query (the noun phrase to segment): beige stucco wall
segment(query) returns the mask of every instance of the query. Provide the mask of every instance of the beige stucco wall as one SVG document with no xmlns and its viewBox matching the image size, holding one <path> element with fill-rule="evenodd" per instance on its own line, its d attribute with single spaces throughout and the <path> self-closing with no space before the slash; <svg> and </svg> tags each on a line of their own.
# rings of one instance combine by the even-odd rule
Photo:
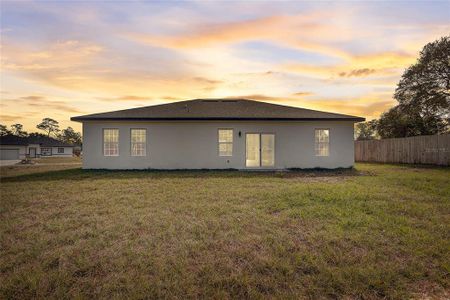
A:
<svg viewBox="0 0 450 300">
<path fill-rule="evenodd" d="M 45 148 L 52 148 L 52 155 L 50 156 L 41 156 L 41 148 L 40 144 L 29 144 L 28 146 L 20 145 L 0 145 L 0 149 L 19 149 L 19 159 L 25 159 L 28 154 L 29 156 L 30 150 L 30 148 L 35 148 L 36 150 L 36 158 L 41 157 L 69 157 L 73 156 L 73 147 L 42 147 Z M 64 148 L 64 153 L 58 153 L 58 148 Z"/>
<path fill-rule="evenodd" d="M 73 147 L 52 147 L 52 156 L 50 157 L 69 157 L 73 156 Z M 64 149 L 64 153 L 58 153 L 58 148 L 62 148 Z"/>
<path fill-rule="evenodd" d="M 298 168 L 327 168 L 350 167 L 354 165 L 353 122 L 344 121 L 310 122 L 184 122 L 98 122 L 92 121 L 83 123 L 83 168 L 130 169 L 199 169 L 203 168 L 216 169 L 224 169 L 228 168 L 247 169 L 245 165 L 245 133 L 275 133 L 275 169 Z M 131 157 L 130 152 L 130 128 L 147 128 L 147 157 Z M 119 157 L 103 157 L 103 142 L 102 133 L 104 128 L 119 128 Z M 314 128 L 330 128 L 330 155 L 326 157 L 316 157 L 314 153 Z M 218 157 L 218 128 L 230 128 L 234 129 L 233 142 L 233 157 Z"/>
<path fill-rule="evenodd" d="M 39 153 L 40 157 L 46 158 L 51 157 L 69 157 L 73 156 L 73 147 L 47 147 L 43 146 L 39 148 Z M 43 149 L 47 149 L 45 148 L 51 148 L 52 154 L 50 155 L 42 155 Z M 64 149 L 64 153 L 58 153 L 58 148 L 62 148 Z"/>
<path fill-rule="evenodd" d="M 36 150 L 36 154 L 35 158 L 40 157 L 41 153 L 41 149 L 39 148 L 41 148 L 40 144 L 28 144 L 26 152 L 28 156 L 30 153 L 30 148 L 35 148 Z"/>
</svg>

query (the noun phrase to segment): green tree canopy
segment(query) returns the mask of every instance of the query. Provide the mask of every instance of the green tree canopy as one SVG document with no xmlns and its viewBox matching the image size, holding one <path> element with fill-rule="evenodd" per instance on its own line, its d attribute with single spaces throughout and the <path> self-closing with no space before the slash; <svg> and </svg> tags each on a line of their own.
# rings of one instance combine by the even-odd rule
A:
<svg viewBox="0 0 450 300">
<path fill-rule="evenodd" d="M 75 132 L 73 128 L 72 127 L 68 127 L 65 129 L 63 129 L 59 135 L 59 140 L 61 140 L 63 142 L 71 144 L 81 145 L 82 142 L 81 135 L 79 132 Z"/>
<path fill-rule="evenodd" d="M 0 124 L 0 136 L 2 136 L 6 135 L 11 134 L 11 133 L 10 129 L 9 131 L 6 125 Z"/>
<path fill-rule="evenodd" d="M 36 126 L 38 129 L 42 130 L 46 133 L 49 138 L 52 133 L 55 135 L 59 130 L 59 122 L 53 119 L 49 118 L 44 118 L 41 123 Z"/>
<path fill-rule="evenodd" d="M 356 140 L 368 140 L 377 138 L 378 134 L 377 132 L 378 120 L 370 120 L 372 121 L 363 122 L 356 124 L 355 131 Z"/>
<path fill-rule="evenodd" d="M 11 133 L 14 135 L 23 137 L 28 135 L 28 133 L 27 132 L 23 130 L 23 125 L 18 123 L 16 124 L 11 125 Z"/>
<path fill-rule="evenodd" d="M 398 101 L 398 105 L 382 115 L 378 125 L 378 131 L 381 137 L 385 138 L 394 137 L 401 137 L 419 135 L 439 134 L 449 131 L 450 111 L 450 36 L 446 36 L 425 46 L 420 53 L 418 61 L 413 65 L 406 69 L 395 91 L 394 98 Z"/>
</svg>

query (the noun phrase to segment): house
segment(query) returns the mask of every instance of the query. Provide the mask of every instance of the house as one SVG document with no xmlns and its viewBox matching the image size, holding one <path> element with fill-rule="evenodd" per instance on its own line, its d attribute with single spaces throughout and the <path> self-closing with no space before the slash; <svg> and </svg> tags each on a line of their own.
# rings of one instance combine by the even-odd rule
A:
<svg viewBox="0 0 450 300">
<path fill-rule="evenodd" d="M 72 121 L 83 122 L 83 168 L 90 169 L 243 169 L 249 170 L 301 168 L 345 168 L 354 166 L 354 123 L 364 121 L 365 118 L 273 104 L 245 99 L 197 99 L 152 106 L 73 117 Z"/>
<path fill-rule="evenodd" d="M 0 136 L 0 160 L 15 160 L 24 159 L 27 157 L 31 158 L 48 157 L 69 157 L 73 156 L 73 151 L 74 145 L 66 144 L 50 137 L 36 135 L 27 137 L 22 137 L 11 135 L 7 135 L 3 136 Z"/>
</svg>

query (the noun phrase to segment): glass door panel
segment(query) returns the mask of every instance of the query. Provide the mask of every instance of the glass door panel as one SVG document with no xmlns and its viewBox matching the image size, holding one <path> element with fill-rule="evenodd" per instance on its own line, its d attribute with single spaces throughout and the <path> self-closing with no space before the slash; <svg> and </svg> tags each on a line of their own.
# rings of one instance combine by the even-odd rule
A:
<svg viewBox="0 0 450 300">
<path fill-rule="evenodd" d="M 259 167 L 260 165 L 260 135 L 258 134 L 246 134 L 246 166 L 249 167 Z"/>
<path fill-rule="evenodd" d="M 275 139 L 274 134 L 261 134 L 261 166 L 266 167 L 272 167 L 274 166 L 275 150 Z"/>
</svg>

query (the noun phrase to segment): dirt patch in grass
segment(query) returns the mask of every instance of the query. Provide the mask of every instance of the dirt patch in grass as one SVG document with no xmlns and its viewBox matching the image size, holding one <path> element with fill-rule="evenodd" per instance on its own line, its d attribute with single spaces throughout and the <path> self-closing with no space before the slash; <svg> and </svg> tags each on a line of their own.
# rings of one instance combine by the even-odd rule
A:
<svg viewBox="0 0 450 300">
<path fill-rule="evenodd" d="M 74 156 L 72 157 L 44 157 L 36 159 L 33 159 L 33 161 L 39 164 L 56 164 L 56 163 L 60 164 L 65 163 L 69 164 L 73 163 L 77 163 L 81 164 L 82 162 L 81 157 Z"/>
<path fill-rule="evenodd" d="M 345 176 L 331 176 L 327 177 L 321 176 L 317 176 L 313 177 L 292 177 L 286 178 L 289 180 L 298 182 L 311 183 L 335 183 L 342 182 L 348 180 L 353 177 Z"/>
<path fill-rule="evenodd" d="M 278 173 L 252 173 L 233 171 L 162 172 L 144 171 L 84 171 L 78 168 L 54 169 L 48 165 L 11 170 L 8 177 L 3 178 L 0 187 L 0 298 L 221 298 L 372 299 L 439 298 L 448 294 L 449 225 L 450 205 L 450 169 L 428 169 L 421 173 L 386 165 L 359 164 L 351 173 L 294 172 Z"/>
<path fill-rule="evenodd" d="M 279 172 L 278 175 L 279 177 L 294 181 L 300 182 L 311 183 L 315 182 L 320 183 L 336 183 L 348 180 L 355 177 L 360 176 L 370 176 L 375 174 L 368 171 L 361 171 L 354 168 L 347 169 L 326 170 L 318 169 L 292 170 L 285 172 Z"/>
</svg>

